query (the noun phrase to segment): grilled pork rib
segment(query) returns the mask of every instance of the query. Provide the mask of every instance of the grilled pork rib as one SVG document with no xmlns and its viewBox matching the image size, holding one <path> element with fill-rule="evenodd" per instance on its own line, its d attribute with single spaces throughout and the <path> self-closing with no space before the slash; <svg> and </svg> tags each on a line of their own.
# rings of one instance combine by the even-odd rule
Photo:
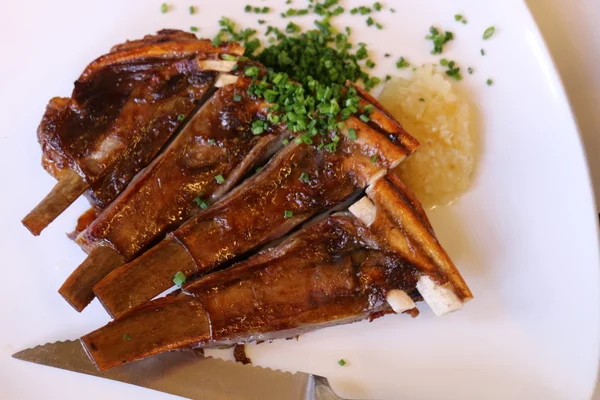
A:
<svg viewBox="0 0 600 400">
<path fill-rule="evenodd" d="M 408 312 L 416 317 L 415 303 L 423 297 L 438 313 L 440 304 L 450 305 L 443 312 L 454 311 L 473 296 L 435 238 L 427 218 L 406 187 L 394 177 L 384 177 L 369 187 L 368 196 L 351 207 L 360 217 L 347 213 L 334 215 L 303 229 L 274 248 L 268 249 L 227 269 L 210 274 L 186 286 L 183 292 L 155 300 L 98 330 L 83 337 L 82 341 L 98 368 L 102 370 L 160 352 L 194 346 L 209 347 L 289 337 L 324 327 L 348 323 L 389 313 Z M 415 237 L 415 232 L 427 232 L 424 237 Z M 411 249 L 401 243 L 411 243 Z M 132 340 L 122 340 L 126 334 Z"/>
<path fill-rule="evenodd" d="M 227 61 L 219 61 L 220 54 L 228 52 L 238 55 L 243 54 L 243 47 L 229 43 L 215 49 L 208 40 L 198 40 L 192 35 L 170 31 L 161 31 L 157 35 L 115 47 L 112 52 L 92 62 L 77 81 L 71 99 L 55 98 L 51 100 L 38 130 L 38 138 L 43 150 L 42 162 L 46 170 L 59 181 L 53 190 L 22 222 L 36 236 L 55 218 L 86 190 L 89 199 L 99 209 L 106 207 L 126 186 L 136 173 L 150 162 L 188 116 L 198 105 L 212 86 L 219 70 L 215 62 L 231 63 Z"/>
<path fill-rule="evenodd" d="M 246 175 L 275 151 L 279 147 L 284 135 L 289 135 L 282 125 L 275 125 L 261 135 L 254 135 L 251 129 L 252 121 L 266 118 L 268 104 L 247 94 L 250 79 L 240 77 L 237 82 L 219 89 L 202 107 L 173 142 L 129 185 L 127 189 L 75 239 L 90 255 L 71 275 L 59 291 L 72 306 L 80 311 L 93 299 L 92 287 L 111 270 L 131 259 L 150 244 L 178 226 L 193 214 L 202 209 L 193 202 L 196 198 L 207 203 L 200 203 L 204 208 L 227 192 Z"/>
<path fill-rule="evenodd" d="M 336 152 L 318 150 L 316 145 L 291 143 L 277 153 L 261 172 L 245 181 L 219 202 L 191 219 L 157 245 L 136 259 L 112 272 L 94 287 L 94 292 L 112 316 L 117 317 L 144 303 L 172 286 L 172 278 L 180 270 L 187 276 L 207 273 L 239 256 L 281 237 L 297 226 L 315 215 L 338 205 L 398 164 L 404 157 L 415 149 L 418 144 L 399 125 L 380 111 L 372 111 L 372 126 L 364 123 L 354 116 L 346 120 Z M 355 129 L 357 137 L 354 141 L 346 135 L 350 128 Z M 365 96 L 365 102 L 372 99 Z"/>
</svg>

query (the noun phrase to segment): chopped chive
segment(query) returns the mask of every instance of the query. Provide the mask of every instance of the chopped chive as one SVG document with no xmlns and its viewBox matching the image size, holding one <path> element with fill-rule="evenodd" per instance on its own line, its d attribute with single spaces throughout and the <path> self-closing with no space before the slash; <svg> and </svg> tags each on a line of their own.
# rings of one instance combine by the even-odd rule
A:
<svg viewBox="0 0 600 400">
<path fill-rule="evenodd" d="M 377 11 L 381 11 L 382 7 L 381 3 L 377 2 L 375 4 L 374 2 L 373 8 Z"/>
<path fill-rule="evenodd" d="M 225 178 L 220 174 L 215 176 L 215 179 L 218 184 L 221 184 L 225 182 Z"/>
<path fill-rule="evenodd" d="M 468 67 L 467 70 L 469 74 L 472 74 L 474 71 L 472 67 Z"/>
<path fill-rule="evenodd" d="M 194 32 L 198 32 L 198 28 L 195 26 L 191 26 L 190 29 L 190 31 Z"/>
<path fill-rule="evenodd" d="M 208 143 L 211 145 L 215 145 L 216 141 L 214 139 L 210 138 L 209 140 L 208 138 Z"/>
<path fill-rule="evenodd" d="M 366 21 L 367 26 L 371 26 L 375 23 L 372 17 L 368 17 L 368 19 Z"/>
<path fill-rule="evenodd" d="M 166 3 L 162 3 L 161 6 L 161 11 L 163 14 L 168 12 L 169 10 L 169 5 Z"/>
<path fill-rule="evenodd" d="M 289 140 L 288 139 L 284 139 L 282 142 L 283 145 L 285 146 L 289 144 Z"/>
<path fill-rule="evenodd" d="M 383 29 L 383 25 L 379 23 L 374 24 L 376 25 L 376 28 L 380 30 Z"/>
<path fill-rule="evenodd" d="M 262 19 L 260 19 L 256 22 L 259 22 L 257 23 L 261 25 L 265 23 L 266 23 L 266 21 Z"/>
<path fill-rule="evenodd" d="M 484 31 L 483 35 L 483 39 L 486 40 L 487 40 L 492 37 L 492 36 L 495 32 L 495 28 L 494 26 L 490 26 Z"/>
<path fill-rule="evenodd" d="M 193 15 L 194 14 L 196 13 L 196 10 L 195 6 L 189 6 L 189 13 Z"/>
<path fill-rule="evenodd" d="M 127 340 L 131 341 L 132 339 L 131 335 L 127 333 L 126 332 L 123 336 L 124 341 L 125 340 Z"/>
<path fill-rule="evenodd" d="M 391 76 L 390 75 L 386 75 L 385 78 L 386 83 L 387 81 L 391 80 Z"/>
<path fill-rule="evenodd" d="M 372 162 L 370 163 L 374 163 L 378 160 L 378 156 L 376 155 L 375 155 L 373 156 L 372 156 L 370 160 Z"/>
<path fill-rule="evenodd" d="M 229 54 L 222 54 L 221 57 L 224 60 L 230 61 L 234 61 L 236 60 L 236 56 Z"/>
<path fill-rule="evenodd" d="M 425 99 L 423 98 L 419 98 L 420 103 L 421 102 L 425 102 Z"/>
<path fill-rule="evenodd" d="M 250 5 L 246 5 L 244 9 L 246 13 L 247 12 L 251 12 L 252 10 L 252 6 Z"/>
<path fill-rule="evenodd" d="M 261 172 L 264 168 L 265 167 L 259 167 L 257 168 L 256 168 L 255 172 L 257 173 Z"/>
<path fill-rule="evenodd" d="M 404 57 L 400 57 L 398 61 L 396 63 L 396 67 L 399 69 L 408 67 L 411 64 L 407 61 L 406 61 Z"/>
<path fill-rule="evenodd" d="M 363 114 L 362 113 L 359 117 L 360 120 L 366 123 L 367 123 L 371 120 L 370 119 L 367 115 Z"/>
<path fill-rule="evenodd" d="M 459 22 L 463 24 L 467 24 L 467 21 L 463 15 L 457 14 L 454 17 L 455 21 Z"/>
<path fill-rule="evenodd" d="M 185 115 L 184 114 L 180 114 L 177 116 L 177 120 L 179 121 L 183 121 L 185 119 Z"/>
<path fill-rule="evenodd" d="M 389 58 L 390 57 L 390 53 L 386 53 L 385 52 L 384 57 Z"/>
<path fill-rule="evenodd" d="M 184 274 L 180 271 L 179 271 L 174 275 L 173 280 L 174 284 L 180 287 L 186 282 L 187 278 L 185 274 Z"/>
<path fill-rule="evenodd" d="M 200 208 L 204 210 L 204 209 L 208 208 L 209 204 L 208 202 L 199 197 L 196 197 L 194 200 L 194 201 Z"/>
<path fill-rule="evenodd" d="M 242 98 L 241 95 L 237 94 L 234 94 L 233 96 L 233 100 L 236 102 L 240 102 Z"/>
<path fill-rule="evenodd" d="M 368 68 L 374 68 L 376 64 L 371 60 L 367 60 L 365 64 Z"/>
<path fill-rule="evenodd" d="M 485 54 L 485 50 L 482 48 L 480 51 L 481 55 L 484 56 Z"/>
<path fill-rule="evenodd" d="M 340 359 L 338 362 L 338 363 L 340 366 L 344 366 L 346 365 L 346 361 L 344 359 Z"/>
<path fill-rule="evenodd" d="M 284 218 L 291 218 L 293 215 L 293 211 L 289 210 L 285 210 L 284 214 Z"/>
<path fill-rule="evenodd" d="M 261 11 L 261 13 L 265 14 L 269 12 L 270 10 L 270 8 L 268 7 L 263 7 Z"/>
<path fill-rule="evenodd" d="M 493 80 L 489 78 L 488 78 L 486 82 L 487 85 L 490 86 L 493 84 Z"/>
<path fill-rule="evenodd" d="M 310 177 L 309 176 L 306 172 L 302 172 L 299 178 L 300 181 L 303 182 L 308 183 L 310 181 Z"/>
<path fill-rule="evenodd" d="M 259 71 L 257 67 L 252 66 L 245 69 L 244 74 L 245 72 L 245 75 L 250 77 L 257 76 Z"/>
<path fill-rule="evenodd" d="M 349 128 L 348 131 L 348 136 L 350 140 L 356 140 L 357 138 L 356 130 L 353 128 Z M 365 122 L 367 122 L 366 120 Z"/>
</svg>

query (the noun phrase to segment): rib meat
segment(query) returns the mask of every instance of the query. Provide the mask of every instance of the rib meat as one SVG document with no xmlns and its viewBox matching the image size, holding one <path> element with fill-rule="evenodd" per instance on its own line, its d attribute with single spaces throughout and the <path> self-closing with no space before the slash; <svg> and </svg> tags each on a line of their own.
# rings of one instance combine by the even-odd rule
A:
<svg viewBox="0 0 600 400">
<path fill-rule="evenodd" d="M 100 370 L 165 351 L 190 347 L 209 347 L 290 337 L 313 330 L 379 316 L 394 312 L 416 315 L 415 302 L 423 298 L 438 312 L 441 303 L 454 305 L 443 312 L 454 311 L 473 296 L 436 239 L 427 218 L 406 187 L 396 177 L 381 178 L 367 190 L 368 196 L 349 208 L 361 216 L 357 217 L 349 213 L 337 214 L 303 229 L 283 242 L 227 269 L 206 276 L 186 286 L 182 292 L 153 301 L 102 328 L 83 337 L 82 342 Z M 404 247 L 401 243 L 410 243 L 412 248 Z M 126 334 L 132 340 L 122 340 Z"/>
<path fill-rule="evenodd" d="M 92 286 L 117 266 L 131 259 L 150 244 L 178 226 L 201 208 L 193 202 L 196 197 L 211 204 L 228 191 L 279 147 L 283 137 L 287 132 L 282 125 L 273 126 L 260 136 L 252 134 L 251 125 L 254 120 L 267 118 L 268 104 L 246 95 L 250 79 L 241 78 L 234 84 L 228 85 L 218 90 L 193 117 L 176 139 L 129 185 L 127 189 L 75 239 L 90 255 L 70 276 L 59 291 L 64 298 L 79 311 L 93 299 Z M 216 176 L 223 176 L 224 182 L 217 182 Z M 98 254 L 105 254 L 101 260 Z"/>
<path fill-rule="evenodd" d="M 46 170 L 59 180 L 55 188 L 22 222 L 36 235 L 85 191 L 94 206 L 99 209 L 106 207 L 126 186 L 136 173 L 150 162 L 209 91 L 217 75 L 213 68 L 221 53 L 243 54 L 243 48 L 229 43 L 215 49 L 209 41 L 197 39 L 192 35 L 170 31 L 161 31 L 156 35 L 115 47 L 112 52 L 92 62 L 76 82 L 71 98 L 54 98 L 50 102 L 38 130 L 38 139 L 43 151 L 42 162 Z"/>
<path fill-rule="evenodd" d="M 188 276 L 207 273 L 239 256 L 281 237 L 306 220 L 341 203 L 395 166 L 416 148 L 417 142 L 402 130 L 399 124 L 378 109 L 371 114 L 372 121 L 369 126 L 353 116 L 348 119 L 336 152 L 321 151 L 314 145 L 291 143 L 280 151 L 260 173 L 245 181 L 215 205 L 195 216 L 157 245 L 131 262 L 120 267 L 108 275 L 94 287 L 94 292 L 112 316 L 117 317 L 146 302 L 172 286 L 172 278 L 179 270 Z M 357 140 L 350 140 L 347 136 L 349 127 L 357 131 Z M 365 103 L 373 100 L 363 93 Z M 301 181 L 303 175 L 309 177 Z"/>
</svg>

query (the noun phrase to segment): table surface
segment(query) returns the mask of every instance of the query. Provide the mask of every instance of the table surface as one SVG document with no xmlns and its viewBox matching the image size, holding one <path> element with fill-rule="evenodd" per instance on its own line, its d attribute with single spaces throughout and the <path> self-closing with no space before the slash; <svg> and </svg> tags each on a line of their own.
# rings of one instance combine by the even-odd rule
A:
<svg viewBox="0 0 600 400">
<path fill-rule="evenodd" d="M 597 27 L 597 23 L 600 19 L 600 0 L 526 0 L 529 7 L 545 39 L 562 79 L 579 127 L 587 156 L 597 204 L 600 204 L 600 158 L 598 154 L 600 150 L 600 74 L 597 69 L 600 64 L 600 31 Z M 593 400 L 600 400 L 600 372 L 594 396 Z"/>
</svg>

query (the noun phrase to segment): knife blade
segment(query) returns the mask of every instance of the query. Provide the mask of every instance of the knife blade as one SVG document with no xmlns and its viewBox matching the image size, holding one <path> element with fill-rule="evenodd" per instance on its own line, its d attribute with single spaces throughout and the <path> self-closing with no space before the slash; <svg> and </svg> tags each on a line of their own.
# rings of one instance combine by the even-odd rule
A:
<svg viewBox="0 0 600 400">
<path fill-rule="evenodd" d="M 310 374 L 298 372 L 294 374 L 260 367 L 242 364 L 204 356 L 191 350 L 174 351 L 160 354 L 116 367 L 106 371 L 98 371 L 87 355 L 79 340 L 49 343 L 15 353 L 12 357 L 21 360 L 66 370 L 118 381 L 192 399 L 238 400 L 266 400 L 270 399 L 311 400 L 341 400 L 330 387 L 326 378 Z"/>
</svg>

